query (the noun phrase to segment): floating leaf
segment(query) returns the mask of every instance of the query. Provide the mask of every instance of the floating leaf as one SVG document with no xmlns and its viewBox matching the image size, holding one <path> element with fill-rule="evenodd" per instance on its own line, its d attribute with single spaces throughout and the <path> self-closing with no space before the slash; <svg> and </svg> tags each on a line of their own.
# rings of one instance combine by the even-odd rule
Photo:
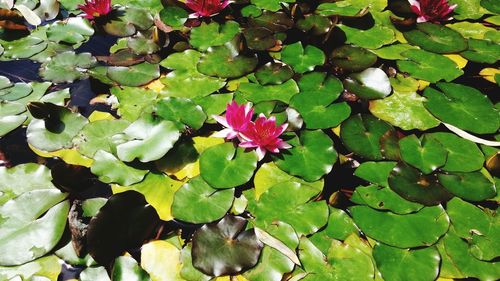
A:
<svg viewBox="0 0 500 281">
<path fill-rule="evenodd" d="M 95 65 L 97 60 L 89 53 L 85 53 L 75 54 L 74 52 L 68 51 L 59 54 L 43 64 L 40 69 L 40 75 L 46 80 L 52 81 L 54 83 L 62 83 L 66 82 L 70 83 L 75 80 L 88 78 L 88 76 L 85 70 Z"/>
<path fill-rule="evenodd" d="M 283 83 L 287 81 L 293 77 L 294 73 L 290 66 L 279 63 L 268 63 L 258 69 L 255 73 L 256 78 L 261 85 L 278 85 Z"/>
<path fill-rule="evenodd" d="M 375 25 L 374 27 L 365 30 L 351 27 L 342 24 L 338 26 L 345 33 L 346 37 L 346 42 L 363 48 L 373 49 L 377 49 L 383 46 L 395 42 L 395 34 L 393 30 L 385 26 L 381 25 Z"/>
<path fill-rule="evenodd" d="M 217 223 L 205 225 L 194 234 L 193 239 L 192 254 L 194 267 L 206 274 L 214 276 L 218 276 L 238 273 L 245 269 L 253 267 L 258 261 L 263 245 L 257 238 L 253 229 L 245 230 L 246 221 L 243 217 L 227 216 Z"/>
<path fill-rule="evenodd" d="M 322 50 L 314 46 L 309 45 L 304 48 L 300 42 L 285 46 L 281 54 L 282 59 L 284 63 L 288 64 L 292 67 L 295 72 L 299 73 L 303 73 L 314 70 L 314 66 L 323 65 L 325 61 L 325 56 Z"/>
<path fill-rule="evenodd" d="M 213 187 L 219 189 L 223 189 L 232 188 L 246 183 L 251 179 L 257 166 L 257 155 L 254 151 L 246 152 L 241 148 L 234 148 L 233 143 L 224 143 L 206 149 L 200 156 L 200 171 L 203 179 Z M 226 176 L 230 173 L 231 177 Z"/>
<path fill-rule="evenodd" d="M 291 98 L 299 92 L 298 84 L 292 79 L 289 80 L 279 85 L 269 85 L 263 86 L 259 84 L 255 83 L 241 83 L 238 88 L 237 95 L 240 94 L 247 100 L 257 103 L 265 101 L 271 101 L 275 100 L 284 102 L 285 103 L 289 103 Z"/>
<path fill-rule="evenodd" d="M 141 281 L 150 281 L 151 279 L 148 273 L 143 270 L 132 257 L 125 256 L 121 256 L 116 259 L 114 263 L 111 275 L 112 280 L 120 280 Z"/>
<path fill-rule="evenodd" d="M 199 224 L 200 223 L 208 223 L 220 219 L 225 216 L 227 212 L 232 206 L 234 197 L 234 189 L 229 189 L 221 190 L 215 189 L 208 184 L 200 177 L 195 177 L 181 187 L 175 194 L 172 207 L 173 216 L 177 219 L 187 222 Z M 198 211 L 191 208 L 193 204 L 197 206 Z"/>
<path fill-rule="evenodd" d="M 194 102 L 188 99 L 182 98 L 172 98 L 168 97 L 159 101 L 156 108 L 156 113 L 164 119 L 172 121 L 179 124 L 182 129 L 184 124 L 194 129 L 200 129 L 203 125 L 207 117 L 200 106 L 195 104 Z"/>
<path fill-rule="evenodd" d="M 498 55 L 500 52 L 500 43 L 492 42 L 488 40 L 469 39 L 469 49 L 460 54 L 467 59 L 479 63 L 483 63 L 494 64 L 499 60 Z"/>
<path fill-rule="evenodd" d="M 355 206 L 350 208 L 354 221 L 366 235 L 378 241 L 394 247 L 403 248 L 407 248 L 425 246 L 429 246 L 438 241 L 440 237 L 448 231 L 449 223 L 449 219 L 444 210 L 441 206 L 427 207 L 422 209 L 418 212 L 404 215 L 399 215 L 388 212 L 377 211 L 369 207 L 363 206 Z M 426 231 L 419 231 L 425 227 Z"/>
<path fill-rule="evenodd" d="M 450 59 L 441 55 L 418 49 L 409 49 L 401 54 L 408 60 L 398 60 L 397 63 L 399 69 L 404 72 L 407 72 L 415 78 L 425 80 L 434 83 L 441 80 L 452 81 L 465 73 Z"/>
<path fill-rule="evenodd" d="M 424 136 L 421 140 L 414 135 L 410 135 L 400 140 L 399 142 L 402 160 L 411 165 L 417 168 L 426 174 L 429 174 L 445 164 L 447 159 L 448 153 L 442 145 L 436 140 L 427 138 Z"/>
<path fill-rule="evenodd" d="M 285 182 L 272 187 L 262 194 L 258 202 L 250 201 L 248 209 L 255 218 L 255 224 L 260 227 L 265 229 L 277 221 L 281 221 L 291 225 L 295 230 L 299 236 L 303 234 L 306 235 L 311 234 L 317 231 L 327 223 L 328 217 L 328 208 L 324 201 L 313 202 L 313 199 L 318 196 L 319 190 L 313 187 L 294 182 Z"/>
<path fill-rule="evenodd" d="M 127 67 L 119 66 L 109 67 L 107 71 L 107 75 L 109 78 L 123 86 L 129 86 L 133 87 L 145 85 L 160 76 L 159 67 L 157 64 L 153 64 L 145 62 L 143 63 Z"/>
<path fill-rule="evenodd" d="M 247 74 L 254 70 L 257 65 L 257 60 L 256 56 L 245 56 L 238 54 L 238 52 L 234 50 L 232 46 L 218 46 L 210 49 L 207 53 L 203 54 L 198 65 L 198 70 L 202 73 L 209 76 L 214 76 L 222 78 L 236 78 Z"/>
<path fill-rule="evenodd" d="M 314 131 L 303 131 L 299 138 L 297 143 L 290 149 L 278 156 L 274 156 L 274 161 L 279 168 L 294 176 L 298 176 L 310 182 L 319 180 L 322 176 L 330 172 L 337 159 L 337 153 L 333 147 L 333 141 L 324 133 L 320 130 Z"/>
<path fill-rule="evenodd" d="M 481 201 L 495 197 L 497 193 L 496 187 L 494 182 L 493 182 L 480 172 L 472 172 L 470 173 L 461 173 L 439 174 L 438 177 L 441 184 L 449 191 L 453 194 L 461 198 L 465 199 L 469 201 Z"/>
<path fill-rule="evenodd" d="M 180 276 L 180 250 L 174 245 L 166 241 L 157 240 L 148 243 L 142 246 L 141 253 L 141 267 L 150 274 L 152 280 L 159 281 L 179 281 L 183 280 Z"/>
<path fill-rule="evenodd" d="M 176 6 L 168 6 L 166 7 L 165 7 L 160 11 L 159 16 L 163 23 L 173 27 L 182 27 L 187 20 L 189 15 L 188 16 L 188 12 L 180 7 Z"/>
<path fill-rule="evenodd" d="M 94 30 L 90 24 L 87 20 L 81 17 L 71 17 L 64 21 L 60 21 L 56 22 L 49 27 L 47 31 L 47 38 L 52 41 L 57 42 L 62 42 L 70 44 L 76 44 L 81 43 L 85 41 L 94 34 Z"/>
<path fill-rule="evenodd" d="M 412 44 L 418 46 L 427 51 L 435 53 L 457 53 L 467 49 L 467 42 L 461 35 L 461 34 L 454 30 L 445 26 L 428 22 L 416 24 L 416 29 L 404 33 L 405 38 Z"/>
<path fill-rule="evenodd" d="M 106 152 L 102 150 L 98 150 L 93 157 L 94 161 L 91 167 L 92 173 L 98 176 L 100 181 L 107 183 L 117 183 L 121 185 L 130 185 L 139 182 L 143 180 L 148 171 L 144 170 L 140 170 L 127 165 L 119 160 L 115 156 L 110 153 Z"/>
<path fill-rule="evenodd" d="M 359 73 L 351 74 L 348 78 L 344 80 L 344 85 L 347 90 L 353 93 L 362 98 L 367 99 L 381 99 L 387 96 L 392 92 L 392 88 L 388 77 L 382 69 L 376 68 L 368 68 L 363 71 Z"/>
<path fill-rule="evenodd" d="M 190 44 L 194 47 L 200 50 L 205 51 L 211 47 L 224 45 L 225 43 L 230 41 L 239 31 L 239 24 L 234 21 L 226 21 L 223 25 L 219 25 L 216 21 L 209 24 L 203 23 L 197 27 L 192 29 L 190 35 Z"/>
<path fill-rule="evenodd" d="M 414 202 L 408 201 L 403 198 L 389 188 L 387 187 L 378 187 L 375 185 L 371 185 L 369 186 L 361 186 L 356 188 L 351 198 L 351 201 L 357 204 L 366 205 L 374 209 L 381 210 L 388 210 L 394 213 L 402 215 L 412 213 L 418 211 L 424 207 L 423 205 Z"/>
<path fill-rule="evenodd" d="M 347 71 L 361 71 L 375 64 L 377 60 L 377 56 L 365 49 L 358 47 L 350 45 L 345 45 L 340 47 L 333 50 L 330 58 L 335 66 Z"/>
</svg>

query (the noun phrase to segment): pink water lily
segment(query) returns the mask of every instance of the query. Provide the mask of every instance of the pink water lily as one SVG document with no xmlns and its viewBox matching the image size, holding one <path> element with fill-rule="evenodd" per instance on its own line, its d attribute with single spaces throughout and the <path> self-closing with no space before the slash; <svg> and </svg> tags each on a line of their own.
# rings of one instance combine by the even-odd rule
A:
<svg viewBox="0 0 500 281">
<path fill-rule="evenodd" d="M 241 134 L 242 141 L 239 145 L 240 147 L 249 148 L 255 148 L 260 161 L 263 159 L 267 152 L 275 153 L 279 153 L 280 149 L 288 149 L 292 147 L 280 138 L 279 137 L 286 129 L 288 125 L 287 123 L 277 126 L 276 121 L 274 116 L 267 118 L 261 113 L 254 123 L 251 123 Z"/>
<path fill-rule="evenodd" d="M 408 0 L 411 6 L 412 11 L 418 16 L 417 21 L 418 23 L 427 22 L 440 23 L 438 22 L 449 20 L 453 18 L 450 15 L 458 5 L 450 5 L 447 0 Z"/>
<path fill-rule="evenodd" d="M 248 103 L 245 105 L 238 105 L 234 100 L 232 103 L 227 105 L 226 112 L 226 117 L 223 117 L 215 115 L 212 116 L 216 121 L 226 128 L 219 132 L 214 135 L 216 137 L 223 137 L 229 139 L 233 139 L 240 136 L 240 133 L 247 129 L 247 128 L 252 122 L 252 118 L 254 111 L 250 103 Z"/>
<path fill-rule="evenodd" d="M 82 10 L 85 14 L 81 16 L 90 20 L 106 15 L 110 13 L 112 9 L 111 4 L 111 0 L 85 0 L 85 4 L 81 5 L 78 6 L 80 10 Z"/>
<path fill-rule="evenodd" d="M 230 2 L 229 0 L 186 0 L 186 6 L 195 12 L 191 16 L 198 17 L 209 17 L 214 15 L 218 13 L 228 6 Z"/>
</svg>

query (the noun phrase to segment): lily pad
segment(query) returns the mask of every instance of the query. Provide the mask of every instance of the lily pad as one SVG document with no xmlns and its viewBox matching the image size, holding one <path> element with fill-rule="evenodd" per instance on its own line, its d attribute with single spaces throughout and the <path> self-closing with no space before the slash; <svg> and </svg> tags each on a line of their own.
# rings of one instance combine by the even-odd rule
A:
<svg viewBox="0 0 500 281">
<path fill-rule="evenodd" d="M 323 3 L 319 5 L 317 11 L 320 15 L 325 16 L 339 16 L 354 17 L 358 17 L 363 15 L 363 10 L 369 6 L 365 3 L 358 3 L 355 1 L 345 0 L 343 1 L 339 1 L 331 3 Z"/>
<path fill-rule="evenodd" d="M 417 24 L 415 29 L 403 33 L 405 37 L 411 44 L 416 45 L 425 50 L 435 53 L 458 53 L 467 49 L 468 45 L 466 40 L 461 34 L 454 30 L 445 26 L 428 22 Z"/>
<path fill-rule="evenodd" d="M 169 120 L 176 123 L 180 125 L 181 129 L 185 125 L 191 128 L 196 129 L 200 129 L 203 125 L 207 117 L 200 106 L 196 104 L 192 101 L 188 99 L 182 98 L 172 98 L 168 97 L 159 101 L 156 107 L 156 113 L 164 119 Z"/>
<path fill-rule="evenodd" d="M 119 66 L 109 67 L 107 70 L 107 75 L 109 78 L 123 86 L 129 86 L 133 87 L 140 86 L 147 84 L 160 76 L 159 65 L 146 62 L 128 67 Z"/>
<path fill-rule="evenodd" d="M 412 250 L 408 249 L 400 249 L 382 244 L 379 244 L 374 247 L 373 254 L 378 267 L 382 274 L 382 277 L 386 280 L 405 280 L 409 279 L 417 281 L 434 280 L 437 278 L 439 272 L 440 258 L 439 252 L 433 247 L 429 247 L 421 249 Z"/>
<path fill-rule="evenodd" d="M 112 136 L 122 132 L 131 124 L 125 120 L 100 120 L 89 123 L 83 127 L 83 128 L 73 140 L 73 142 L 82 155 L 92 158 L 98 150 L 101 150 L 112 153 L 114 145 L 111 139 Z"/>
<path fill-rule="evenodd" d="M 245 38 L 248 48 L 259 51 L 263 51 L 269 49 L 273 47 L 277 44 L 277 40 L 275 36 L 274 32 L 264 27 L 251 27 L 243 30 L 243 34 Z"/>
<path fill-rule="evenodd" d="M 417 203 L 406 200 L 393 191 L 387 187 L 379 187 L 375 185 L 371 185 L 369 186 L 361 186 L 356 188 L 351 198 L 351 201 L 357 204 L 366 205 L 374 209 L 381 210 L 387 210 L 397 214 L 401 214 L 402 215 L 412 213 L 418 211 L 424 207 L 422 204 Z"/>
<path fill-rule="evenodd" d="M 386 73 L 382 70 L 378 68 L 368 68 L 363 71 L 359 73 L 351 74 L 348 78 L 344 80 L 344 85 L 347 90 L 351 92 L 364 99 L 381 99 L 387 96 L 392 92 L 392 88 L 388 77 Z"/>
<path fill-rule="evenodd" d="M 465 51 L 460 54 L 467 59 L 478 63 L 482 63 L 495 64 L 499 59 L 500 47 L 500 43 L 487 40 L 469 39 L 469 48 Z"/>
<path fill-rule="evenodd" d="M 180 7 L 176 6 L 167 6 L 160 11 L 159 16 L 163 23 L 173 27 L 182 27 L 187 20 L 189 15 L 188 16 L 188 12 Z"/>
<path fill-rule="evenodd" d="M 397 163 L 395 162 L 380 161 L 376 162 L 368 161 L 370 162 L 364 162 L 359 165 L 355 170 L 354 175 L 367 181 L 373 184 L 383 187 L 389 187 L 388 178 L 391 172 Z"/>
<path fill-rule="evenodd" d="M 148 273 L 144 271 L 132 257 L 124 256 L 116 258 L 114 263 L 111 275 L 112 280 L 117 280 L 117 281 L 121 280 L 140 281 L 150 281 L 151 279 Z"/>
<path fill-rule="evenodd" d="M 194 234 L 192 249 L 193 266 L 207 275 L 218 276 L 232 274 L 236 274 L 246 269 L 253 267 L 258 261 L 263 245 L 257 238 L 253 229 L 244 230 L 247 222 L 244 218 L 232 216 L 227 216 L 217 223 L 205 225 Z"/>
<path fill-rule="evenodd" d="M 366 206 L 355 206 L 350 208 L 354 221 L 366 235 L 378 241 L 394 247 L 403 248 L 408 248 L 433 245 L 447 232 L 450 222 L 445 210 L 441 206 L 427 207 L 415 213 L 403 215 L 399 215 L 389 212 L 384 212 L 378 211 Z M 420 231 L 423 227 L 427 231 Z"/>
<path fill-rule="evenodd" d="M 71 17 L 64 21 L 60 21 L 56 22 L 49 27 L 47 31 L 47 38 L 52 41 L 57 42 L 57 43 L 62 42 L 70 44 L 77 44 L 82 43 L 94 34 L 94 30 L 90 24 L 86 19 L 79 17 Z"/>
<path fill-rule="evenodd" d="M 315 66 L 322 65 L 325 63 L 325 56 L 322 50 L 314 46 L 309 45 L 304 48 L 301 42 L 298 42 L 287 46 L 282 50 L 281 57 L 283 62 L 291 66 L 295 72 L 299 73 L 303 73 L 314 70 Z"/>
<path fill-rule="evenodd" d="M 31 107 L 30 109 L 35 118 L 41 118 L 39 119 L 33 119 L 28 126 L 27 131 L 27 137 L 28 143 L 38 149 L 49 152 L 58 150 L 64 148 L 72 148 L 72 140 L 82 129 L 88 122 L 86 118 L 77 113 L 73 113 L 69 109 L 49 103 L 37 103 L 36 106 Z M 35 107 L 40 109 L 42 115 L 37 115 L 34 113 Z"/>
<path fill-rule="evenodd" d="M 219 46 L 212 48 L 203 54 L 198 64 L 198 71 L 206 75 L 224 78 L 237 78 L 247 74 L 254 70 L 257 65 L 257 56 L 246 56 L 239 54 L 234 49 L 232 46 Z"/>
<path fill-rule="evenodd" d="M 118 135 L 124 142 L 116 146 L 117 155 L 120 160 L 128 162 L 133 161 L 136 157 L 142 162 L 148 162 L 160 159 L 162 157 L 170 150 L 180 137 L 180 133 L 177 127 L 173 122 L 149 115 L 144 115 L 124 130 L 122 135 Z"/>
<path fill-rule="evenodd" d="M 327 224 L 328 218 L 328 208 L 324 201 L 313 201 L 318 195 L 320 191 L 316 188 L 295 182 L 285 182 L 272 187 L 262 194 L 258 202 L 250 201 L 248 209 L 255 218 L 255 224 L 261 228 L 266 229 L 277 221 L 281 221 L 291 225 L 299 235 L 306 235 L 314 233 Z"/>
<path fill-rule="evenodd" d="M 165 88 L 162 91 L 162 95 L 174 97 L 194 98 L 207 96 L 223 87 L 225 83 L 223 79 L 216 78 L 207 76 L 199 72 L 196 65 L 201 58 L 202 54 L 194 50 L 187 50 L 181 53 L 173 53 L 159 64 L 164 67 L 174 70 L 160 80 L 165 84 Z M 185 86 L 189 84 L 189 88 Z"/>
<path fill-rule="evenodd" d="M 213 187 L 219 189 L 226 189 L 235 187 L 246 183 L 251 179 L 257 166 L 257 155 L 254 151 L 246 152 L 241 148 L 235 148 L 232 143 L 224 143 L 206 149 L 200 156 L 200 171 L 204 180 Z M 226 175 L 232 175 L 229 177 Z"/>
<path fill-rule="evenodd" d="M 381 151 L 382 150 L 380 142 L 382 137 L 388 132 L 394 130 L 390 125 L 385 122 L 370 115 L 360 114 L 352 115 L 352 116 L 344 122 L 342 123 L 340 136 L 345 146 L 351 151 L 369 160 L 381 160 L 384 158 Z"/>
<path fill-rule="evenodd" d="M 373 49 L 377 49 L 385 45 L 393 43 L 396 40 L 394 31 L 390 28 L 382 25 L 377 24 L 371 28 L 365 30 L 352 27 L 343 24 L 339 25 L 340 29 L 345 33 L 346 37 L 346 42 L 363 48 Z"/>
<path fill-rule="evenodd" d="M 435 83 L 441 80 L 444 80 L 448 82 L 457 78 L 464 73 L 454 61 L 444 56 L 423 50 L 415 49 L 411 49 L 401 53 L 407 60 L 398 60 L 397 65 L 400 70 L 404 72 L 407 72 L 415 78 L 424 80 Z"/>
<path fill-rule="evenodd" d="M 461 173 L 439 174 L 438 177 L 441 184 L 449 191 L 453 194 L 459 197 L 469 201 L 481 201 L 495 197 L 497 194 L 495 183 L 493 182 L 480 172 L 472 172 L 470 173 Z"/>
<path fill-rule="evenodd" d="M 140 170 L 127 165 L 116 158 L 112 153 L 106 152 L 102 150 L 98 150 L 93 157 L 94 161 L 91 167 L 92 173 L 98 176 L 100 181 L 107 183 L 117 183 L 121 185 L 131 185 L 135 183 L 139 182 L 143 180 L 148 171 L 144 170 Z"/>
<path fill-rule="evenodd" d="M 424 136 L 421 140 L 414 135 L 410 135 L 400 140 L 399 142 L 402 160 L 411 165 L 417 168 L 426 174 L 429 174 L 445 164 L 447 159 L 448 153 L 442 145 L 436 140 L 432 139 L 428 139 Z"/>
<path fill-rule="evenodd" d="M 319 180 L 324 175 L 329 173 L 332 169 L 334 164 L 337 160 L 337 153 L 333 147 L 333 142 L 330 137 L 320 130 L 311 131 L 307 130 L 302 132 L 296 144 L 292 143 L 293 147 L 280 155 L 278 156 L 273 156 L 274 161 L 278 167 L 291 175 L 300 177 L 307 181 L 311 182 Z"/>
<path fill-rule="evenodd" d="M 258 7 L 258 8 L 276 12 L 277 11 L 281 9 L 283 7 L 280 5 L 287 5 L 287 3 L 294 3 L 297 1 L 295 0 L 251 0 L 251 3 Z"/>
<path fill-rule="evenodd" d="M 431 88 L 427 88 L 424 93 L 427 100 L 424 104 L 431 113 L 444 122 L 458 127 L 465 130 L 479 134 L 492 133 L 496 132 L 500 126 L 500 116 L 497 110 L 489 99 L 479 91 L 474 88 L 458 84 L 450 83 L 438 83 L 437 86 L 441 91 Z"/>
<path fill-rule="evenodd" d="M 436 175 L 423 175 L 420 171 L 400 162 L 393 170 L 389 178 L 389 185 L 391 189 L 407 200 L 429 206 L 432 205 L 436 205 L 444 201 L 450 200 L 453 196 L 440 184 Z"/>
<path fill-rule="evenodd" d="M 62 83 L 66 82 L 70 83 L 75 80 L 88 78 L 88 75 L 85 70 L 92 67 L 96 64 L 96 59 L 89 53 L 85 53 L 75 54 L 74 52 L 68 51 L 59 54 L 43 64 L 40 69 L 40 73 L 41 77 L 54 83 Z"/>
<path fill-rule="evenodd" d="M 221 190 L 215 189 L 205 182 L 201 176 L 192 179 L 178 190 L 175 194 L 172 209 L 173 216 L 177 219 L 187 222 L 198 224 L 201 223 L 208 223 L 220 219 L 225 216 L 227 212 L 232 206 L 234 197 L 234 189 L 229 189 Z M 194 203 L 200 211 L 192 210 L 191 207 Z"/>
<path fill-rule="evenodd" d="M 267 85 L 278 85 L 283 83 L 287 81 L 293 77 L 294 73 L 290 66 L 279 63 L 268 63 L 258 69 L 255 73 L 256 78 L 260 84 L 264 86 Z"/>
<path fill-rule="evenodd" d="M 235 36 L 239 33 L 239 24 L 234 21 L 228 21 L 221 25 L 216 22 L 213 22 L 209 24 L 203 23 L 199 26 L 191 30 L 190 37 L 190 44 L 194 47 L 202 51 L 205 51 L 211 47 L 224 45 L 225 43 L 230 41 Z"/>
<path fill-rule="evenodd" d="M 149 11 L 145 9 L 136 7 L 128 6 L 130 7 L 120 7 L 112 12 L 109 19 L 103 26 L 104 31 L 111 35 L 123 37 L 130 36 L 136 33 L 137 30 L 146 30 L 150 28 L 153 24 L 153 18 Z"/>
<path fill-rule="evenodd" d="M 255 83 L 241 83 L 236 94 L 241 96 L 247 100 L 257 103 L 265 101 L 281 101 L 285 103 L 289 103 L 291 98 L 299 92 L 298 84 L 292 79 L 278 85 L 269 85 L 263 86 L 259 84 Z"/>
<path fill-rule="evenodd" d="M 355 72 L 364 70 L 369 67 L 375 64 L 377 60 L 377 56 L 369 51 L 363 48 L 355 46 L 349 45 L 345 45 L 340 47 L 333 50 L 330 58 L 333 64 L 343 70 Z"/>
</svg>

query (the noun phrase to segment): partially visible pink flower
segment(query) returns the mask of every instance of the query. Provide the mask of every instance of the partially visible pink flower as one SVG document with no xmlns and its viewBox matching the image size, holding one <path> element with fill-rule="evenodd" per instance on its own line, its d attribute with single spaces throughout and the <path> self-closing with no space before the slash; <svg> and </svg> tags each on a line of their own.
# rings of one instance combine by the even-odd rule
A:
<svg viewBox="0 0 500 281">
<path fill-rule="evenodd" d="M 196 13 L 191 14 L 196 17 L 209 17 L 214 15 L 218 13 L 222 10 L 230 3 L 229 0 L 187 0 L 185 5 Z"/>
<path fill-rule="evenodd" d="M 278 137 L 286 130 L 288 124 L 286 123 L 277 127 L 275 117 L 273 116 L 268 119 L 261 113 L 254 123 L 251 124 L 241 135 L 242 141 L 239 145 L 240 147 L 249 148 L 256 148 L 256 151 L 260 160 L 262 160 L 267 152 L 278 153 L 280 149 L 287 149 L 292 147 L 290 145 Z"/>
<path fill-rule="evenodd" d="M 418 23 L 427 22 L 440 23 L 438 22 L 449 20 L 453 18 L 450 15 L 457 6 L 457 4 L 453 5 L 450 5 L 447 0 L 408 0 L 411 6 L 412 11 L 418 16 L 417 21 Z"/>
<path fill-rule="evenodd" d="M 85 13 L 82 17 L 92 20 L 101 16 L 102 16 L 106 15 L 110 13 L 112 9 L 111 4 L 111 0 L 85 0 L 85 4 L 84 5 L 80 5 L 78 6 L 80 10 L 81 10 Z"/>
<path fill-rule="evenodd" d="M 251 124 L 254 111 L 250 103 L 248 103 L 245 105 L 238 105 L 234 100 L 232 103 L 227 105 L 226 112 L 226 117 L 224 117 L 213 115 L 212 117 L 219 123 L 226 128 L 219 132 L 214 135 L 216 137 L 223 137 L 229 139 L 233 139 L 239 136 L 242 131 L 246 130 L 249 125 Z"/>
</svg>

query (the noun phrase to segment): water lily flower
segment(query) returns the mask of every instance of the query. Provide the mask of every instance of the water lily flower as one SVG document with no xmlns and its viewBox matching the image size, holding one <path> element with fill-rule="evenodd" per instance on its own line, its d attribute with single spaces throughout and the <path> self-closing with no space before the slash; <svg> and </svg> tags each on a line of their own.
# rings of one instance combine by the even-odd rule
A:
<svg viewBox="0 0 500 281">
<path fill-rule="evenodd" d="M 218 13 L 222 10 L 229 5 L 230 1 L 228 0 L 187 0 L 185 4 L 189 8 L 195 12 L 191 16 L 198 17 L 209 17 L 214 15 Z"/>
<path fill-rule="evenodd" d="M 250 124 L 245 131 L 241 133 L 242 141 L 239 145 L 240 147 L 249 148 L 255 148 L 260 161 L 265 157 L 266 152 L 279 153 L 279 149 L 288 149 L 292 147 L 280 138 L 279 137 L 286 129 L 288 125 L 287 123 L 277 126 L 276 121 L 274 116 L 267 118 L 261 113 L 255 122 Z"/>
<path fill-rule="evenodd" d="M 457 6 L 457 4 L 453 5 L 450 5 L 447 0 L 408 0 L 411 6 L 412 11 L 418 16 L 417 21 L 418 23 L 427 22 L 439 23 L 439 22 L 452 19 L 453 18 L 449 16 Z"/>
<path fill-rule="evenodd" d="M 111 4 L 111 0 L 85 0 L 85 4 L 81 5 L 78 6 L 80 10 L 81 10 L 85 13 L 82 17 L 92 20 L 101 16 L 102 16 L 106 15 L 110 13 L 112 9 Z"/>
<path fill-rule="evenodd" d="M 216 137 L 223 137 L 229 139 L 233 139 L 239 136 L 242 131 L 246 130 L 248 126 L 252 123 L 252 118 L 254 111 L 250 103 L 248 103 L 245 105 L 238 105 L 234 100 L 232 103 L 227 105 L 226 112 L 226 117 L 219 116 L 213 115 L 212 117 L 219 123 L 226 128 L 219 132 L 214 135 Z"/>
</svg>

